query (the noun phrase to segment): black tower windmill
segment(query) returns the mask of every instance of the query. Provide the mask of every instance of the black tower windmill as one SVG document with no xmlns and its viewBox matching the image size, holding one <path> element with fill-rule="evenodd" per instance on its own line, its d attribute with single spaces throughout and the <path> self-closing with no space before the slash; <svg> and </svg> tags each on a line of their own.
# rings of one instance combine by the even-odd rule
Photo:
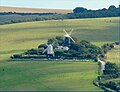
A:
<svg viewBox="0 0 120 92">
<path fill-rule="evenodd" d="M 74 39 L 71 37 L 71 35 L 73 31 L 73 29 L 71 29 L 70 33 L 67 33 L 65 29 L 63 31 L 65 32 L 64 37 L 64 45 L 70 47 L 70 45 L 71 41 L 75 43 Z"/>
</svg>

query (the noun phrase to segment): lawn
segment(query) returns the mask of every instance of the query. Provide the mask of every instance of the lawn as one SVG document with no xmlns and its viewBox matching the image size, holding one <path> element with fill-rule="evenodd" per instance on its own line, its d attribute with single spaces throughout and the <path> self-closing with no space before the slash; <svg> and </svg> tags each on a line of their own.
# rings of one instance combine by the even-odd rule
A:
<svg viewBox="0 0 120 92">
<path fill-rule="evenodd" d="M 53 62 L 47 61 L 43 62 L 37 61 L 28 61 L 14 62 L 9 61 L 7 62 L 1 62 L 0 67 L 0 90 L 38 90 L 100 90 L 99 88 L 94 86 L 92 83 L 93 79 L 95 79 L 97 75 L 97 63 L 89 62 L 67 62 L 55 61 L 57 62 L 51 61 Z"/>
</svg>

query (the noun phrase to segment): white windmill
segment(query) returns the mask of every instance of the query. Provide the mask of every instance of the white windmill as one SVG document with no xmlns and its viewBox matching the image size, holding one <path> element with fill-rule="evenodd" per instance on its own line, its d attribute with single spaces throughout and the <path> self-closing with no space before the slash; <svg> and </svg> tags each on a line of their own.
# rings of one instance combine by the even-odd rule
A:
<svg viewBox="0 0 120 92">
<path fill-rule="evenodd" d="M 69 34 L 68 34 L 65 29 L 63 31 L 65 32 L 64 39 L 64 43 L 69 46 L 70 46 L 70 42 L 71 40 L 75 43 L 74 39 L 70 36 L 72 34 L 73 30 L 72 28 Z"/>
<path fill-rule="evenodd" d="M 53 57 L 54 56 L 54 52 L 53 48 L 54 42 L 51 44 L 47 44 L 46 43 L 47 47 L 43 52 L 43 53 L 47 52 L 47 57 Z"/>
</svg>

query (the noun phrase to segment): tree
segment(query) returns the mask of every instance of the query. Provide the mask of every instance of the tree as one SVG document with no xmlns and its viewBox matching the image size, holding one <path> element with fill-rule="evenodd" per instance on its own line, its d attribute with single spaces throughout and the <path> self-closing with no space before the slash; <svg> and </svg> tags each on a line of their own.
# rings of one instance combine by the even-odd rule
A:
<svg viewBox="0 0 120 92">
<path fill-rule="evenodd" d="M 55 56 L 59 57 L 63 56 L 64 52 L 63 50 L 56 50 L 55 52 Z"/>
<path fill-rule="evenodd" d="M 102 48 L 104 52 L 105 53 L 106 53 L 114 47 L 114 45 L 112 44 L 104 44 L 102 47 Z"/>
<path fill-rule="evenodd" d="M 105 11 L 108 9 L 104 8 L 100 10 Z"/>
<path fill-rule="evenodd" d="M 113 78 L 117 78 L 119 74 L 119 70 L 118 66 L 114 63 L 107 62 L 105 66 L 104 74 L 107 75 L 108 74 L 112 76 Z"/>
<path fill-rule="evenodd" d="M 63 37 L 61 36 L 56 36 L 57 41 L 58 39 L 58 44 L 61 45 L 63 44 Z"/>
<path fill-rule="evenodd" d="M 46 49 L 47 47 L 47 45 L 46 44 L 42 44 L 38 46 L 38 48 L 42 48 Z"/>
<path fill-rule="evenodd" d="M 77 7 L 72 11 L 75 13 L 82 13 L 87 11 L 87 9 L 82 7 Z"/>
<path fill-rule="evenodd" d="M 107 9 L 110 10 L 116 10 L 117 8 L 113 5 L 112 5 Z"/>
<path fill-rule="evenodd" d="M 71 55 L 73 57 L 78 57 L 79 56 L 79 52 L 75 50 L 69 50 L 69 55 Z"/>
<path fill-rule="evenodd" d="M 53 38 L 49 39 L 48 39 L 47 43 L 50 44 L 54 43 L 53 42 L 57 43 L 57 39 Z"/>
<path fill-rule="evenodd" d="M 25 54 L 34 55 L 38 55 L 39 53 L 37 49 L 30 49 L 32 50 L 27 50 L 29 51 L 25 52 Z"/>
<path fill-rule="evenodd" d="M 70 49 L 78 51 L 80 47 L 79 45 L 75 43 L 71 43 L 70 48 Z"/>
</svg>

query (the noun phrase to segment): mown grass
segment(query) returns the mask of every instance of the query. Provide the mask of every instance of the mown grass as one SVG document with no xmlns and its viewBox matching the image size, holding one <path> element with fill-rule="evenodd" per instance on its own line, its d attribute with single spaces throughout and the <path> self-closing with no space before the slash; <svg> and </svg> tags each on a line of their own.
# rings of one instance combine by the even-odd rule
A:
<svg viewBox="0 0 120 92">
<path fill-rule="evenodd" d="M 96 78 L 97 74 L 97 63 L 89 62 L 66 62 L 56 61 L 58 62 L 51 61 L 53 62 L 48 61 L 44 62 L 37 61 L 35 62 L 31 61 L 12 62 L 8 61 L 10 62 L 5 62 L 0 64 L 0 89 L 4 90 L 8 89 L 6 90 L 100 90 L 92 84 L 92 80 Z M 4 72 L 3 70 L 4 68 Z"/>
<path fill-rule="evenodd" d="M 97 74 L 97 63 L 92 62 L 66 62 L 56 61 L 51 62 L 33 61 L 8 61 L 9 57 L 13 54 L 17 53 L 21 53 L 28 49 L 35 48 L 40 44 L 46 42 L 48 38 L 54 37 L 57 36 L 63 36 L 64 32 L 61 30 L 65 29 L 70 30 L 72 27 L 74 30 L 72 36 L 77 38 L 79 40 L 77 41 L 83 40 L 87 40 L 99 46 L 103 45 L 105 43 L 110 43 L 116 41 L 118 41 L 119 31 L 119 27 L 118 18 L 99 18 L 95 19 L 79 19 L 75 20 L 53 21 L 32 22 L 13 24 L 5 25 L 1 25 L 0 28 L 0 90 L 100 90 L 99 88 L 93 85 L 92 81 L 96 78 Z"/>
</svg>

